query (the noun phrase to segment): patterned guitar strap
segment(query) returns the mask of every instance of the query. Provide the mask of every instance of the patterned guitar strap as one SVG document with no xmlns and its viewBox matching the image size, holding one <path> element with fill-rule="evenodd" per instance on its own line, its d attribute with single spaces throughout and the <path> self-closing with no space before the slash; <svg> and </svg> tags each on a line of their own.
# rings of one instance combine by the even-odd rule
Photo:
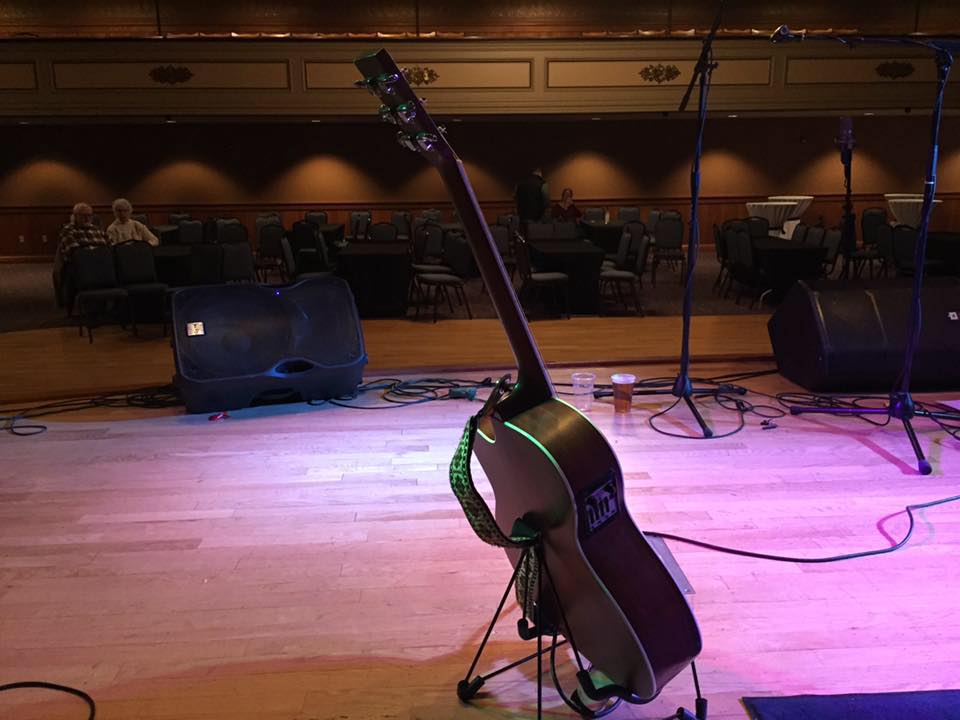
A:
<svg viewBox="0 0 960 720">
<path fill-rule="evenodd" d="M 502 531 L 486 503 L 475 487 L 471 473 L 470 464 L 479 419 L 489 413 L 506 391 L 510 376 L 506 375 L 499 379 L 481 411 L 468 420 L 449 469 L 451 487 L 476 535 L 483 541 L 494 546 L 530 550 L 522 555 L 523 561 L 516 578 L 516 597 L 525 617 L 534 617 L 539 562 L 533 548 L 539 541 L 539 534 L 518 520 L 514 525 L 509 536 Z"/>
</svg>

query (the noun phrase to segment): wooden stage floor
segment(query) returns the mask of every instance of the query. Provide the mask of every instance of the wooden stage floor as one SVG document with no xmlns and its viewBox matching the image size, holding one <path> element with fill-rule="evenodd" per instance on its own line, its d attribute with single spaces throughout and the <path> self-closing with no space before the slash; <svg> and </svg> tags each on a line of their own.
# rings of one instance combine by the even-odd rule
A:
<svg viewBox="0 0 960 720">
<path fill-rule="evenodd" d="M 3 371 L 0 375 L 0 403 L 97 394 L 169 383 L 174 371 L 170 339 L 161 337 L 159 326 L 145 328 L 140 339 L 115 326 L 97 329 L 92 346 L 71 327 L 0 333 L 0 355 L 3 359 Z M 510 368 L 514 362 L 499 320 L 447 320 L 437 323 L 374 319 L 362 321 L 368 360 L 367 373 L 411 369 Z M 532 322 L 531 326 L 546 363 L 553 365 L 576 365 L 666 361 L 679 356 L 680 317 L 629 317 L 586 317 Z M 773 357 L 766 329 L 767 315 L 696 316 L 692 322 L 691 349 L 694 358 L 710 360 Z"/>
<path fill-rule="evenodd" d="M 220 422 L 172 411 L 103 409 L 84 415 L 51 417 L 45 435 L 0 438 L 0 683 L 39 679 L 81 687 L 95 696 L 101 720 L 293 720 L 403 718 L 420 720 L 530 718 L 535 714 L 535 674 L 529 665 L 492 680 L 472 706 L 460 705 L 454 693 L 510 574 L 504 554 L 475 538 L 448 486 L 447 467 L 465 421 L 479 403 L 457 400 L 379 411 L 297 405 L 243 410 Z M 690 598 L 705 640 L 698 666 L 712 720 L 744 719 L 741 695 L 899 691 L 956 687 L 960 655 L 960 625 L 954 620 L 960 588 L 960 503 L 921 511 L 912 543 L 893 554 L 826 565 L 778 563 L 737 557 L 670 542 L 669 547 L 696 591 Z M 916 425 L 935 469 L 930 477 L 917 474 L 906 437 L 897 427 L 877 428 L 856 420 L 785 416 L 767 431 L 753 414 L 740 434 L 708 441 L 660 436 L 646 422 L 665 400 L 638 397 L 630 415 L 615 415 L 608 400 L 596 402 L 590 416 L 612 443 L 623 467 L 630 510 L 639 526 L 757 551 L 812 557 L 882 547 L 905 532 L 904 506 L 958 493 L 960 443 L 923 420 Z M 16 720 L 65 720 L 87 716 L 78 699 L 27 689 L 0 694 L 0 717 Z M 612 718 L 662 718 L 693 702 L 692 680 L 686 671 L 647 706 L 623 706 Z M 516 608 L 512 603 L 487 649 L 485 669 L 531 651 L 515 634 Z M 697 375 L 768 369 L 770 360 L 697 362 Z M 630 362 L 595 368 L 601 373 L 624 368 L 644 377 L 674 374 L 675 364 Z M 796 389 L 776 374 L 743 383 L 764 393 Z M 718 432 L 734 428 L 736 414 L 705 406 Z M 572 717 L 548 685 L 546 717 Z M 678 432 L 689 429 L 689 418 L 679 408 L 666 424 Z M 552 368 L 556 382 L 568 382 L 570 367 Z M 560 674 L 572 688 L 572 672 Z"/>
</svg>

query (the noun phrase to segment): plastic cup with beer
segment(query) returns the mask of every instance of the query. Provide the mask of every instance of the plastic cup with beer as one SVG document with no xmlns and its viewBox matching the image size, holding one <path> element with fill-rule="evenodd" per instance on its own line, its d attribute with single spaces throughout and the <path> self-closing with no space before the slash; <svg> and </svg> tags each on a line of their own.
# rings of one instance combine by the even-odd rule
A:
<svg viewBox="0 0 960 720">
<path fill-rule="evenodd" d="M 625 373 L 616 373 L 611 376 L 611 382 L 613 387 L 614 407 L 614 411 L 618 413 L 625 413 L 630 411 L 632 402 L 633 391 L 636 380 L 636 375 Z"/>
</svg>

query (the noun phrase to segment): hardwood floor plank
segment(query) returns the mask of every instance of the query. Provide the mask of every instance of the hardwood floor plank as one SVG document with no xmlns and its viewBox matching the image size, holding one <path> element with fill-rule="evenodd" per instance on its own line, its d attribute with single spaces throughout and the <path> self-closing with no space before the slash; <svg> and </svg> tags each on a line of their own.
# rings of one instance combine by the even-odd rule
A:
<svg viewBox="0 0 960 720">
<path fill-rule="evenodd" d="M 31 677 L 76 685 L 94 693 L 103 720 L 291 720 L 393 718 L 521 718 L 535 713 L 535 674 L 528 665 L 491 680 L 473 706 L 460 705 L 454 693 L 510 574 L 503 552 L 476 539 L 449 488 L 447 466 L 465 420 L 480 405 L 459 400 L 375 413 L 332 407 L 274 407 L 237 411 L 221 423 L 168 411 L 104 409 L 45 420 L 50 430 L 38 437 L 0 439 L 0 683 Z M 960 503 L 919 511 L 912 543 L 896 553 L 826 565 L 779 563 L 721 554 L 669 541 L 668 546 L 696 591 L 689 598 L 705 638 L 698 667 L 714 720 L 744 720 L 740 696 L 954 688 L 960 657 L 960 628 L 952 620 L 960 590 Z M 917 423 L 921 444 L 930 448 L 935 474 L 919 476 L 903 432 L 845 420 L 785 416 L 769 431 L 749 414 L 742 433 L 708 442 L 655 435 L 647 419 L 670 400 L 644 398 L 626 417 L 614 415 L 608 398 L 596 402 L 590 417 L 613 443 L 624 471 L 627 501 L 638 526 L 760 552 L 813 556 L 884 547 L 907 531 L 903 505 L 955 494 L 960 473 L 960 443 L 929 423 Z M 83 712 L 77 701 L 28 690 L 0 695 L 0 715 L 18 720 L 68 720 Z M 692 681 L 685 671 L 648 706 L 620 708 L 614 718 L 660 718 L 692 703 Z M 482 663 L 488 669 L 531 651 L 516 635 L 517 605 L 510 603 Z M 704 374 L 767 368 L 770 362 L 699 363 Z M 746 382 L 764 393 L 796 389 L 774 374 Z M 673 365 L 621 365 L 644 376 L 671 374 Z M 545 704 L 550 717 L 571 717 L 548 686 Z M 682 410 L 668 420 L 670 429 L 690 429 L 690 418 Z M 716 424 L 733 426 L 737 417 L 711 409 Z M 477 467 L 478 486 L 490 502 L 495 498 Z M 571 368 L 553 368 L 555 380 L 567 381 Z M 560 675 L 572 689 L 572 670 L 564 663 Z"/>
</svg>

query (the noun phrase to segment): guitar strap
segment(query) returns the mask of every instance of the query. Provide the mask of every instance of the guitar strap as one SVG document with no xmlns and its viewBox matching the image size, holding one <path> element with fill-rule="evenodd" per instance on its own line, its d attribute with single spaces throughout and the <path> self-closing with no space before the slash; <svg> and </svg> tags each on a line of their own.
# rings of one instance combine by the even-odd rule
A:
<svg viewBox="0 0 960 720">
<path fill-rule="evenodd" d="M 517 600 L 527 616 L 533 617 L 539 569 L 537 554 L 532 548 L 541 540 L 539 534 L 518 520 L 508 536 L 502 531 L 485 501 L 474 485 L 470 465 L 479 419 L 492 409 L 502 396 L 510 376 L 506 374 L 498 381 L 481 411 L 468 419 L 462 436 L 450 465 L 449 472 L 451 487 L 461 506 L 467 519 L 477 536 L 483 541 L 494 546 L 524 550 L 522 566 L 517 569 L 516 584 Z"/>
</svg>

